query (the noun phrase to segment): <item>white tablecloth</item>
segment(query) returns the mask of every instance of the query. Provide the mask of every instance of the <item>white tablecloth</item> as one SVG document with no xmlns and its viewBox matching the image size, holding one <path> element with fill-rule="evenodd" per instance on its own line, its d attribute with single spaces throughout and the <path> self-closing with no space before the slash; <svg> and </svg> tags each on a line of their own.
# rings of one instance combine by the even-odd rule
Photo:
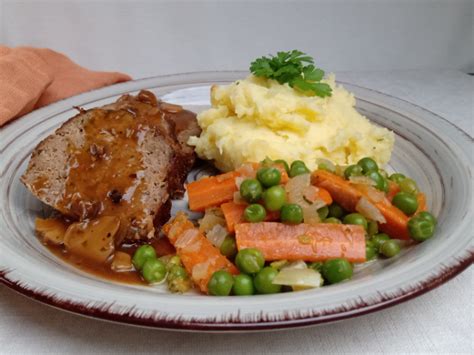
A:
<svg viewBox="0 0 474 355">
<path fill-rule="evenodd" d="M 281 353 L 296 354 L 323 353 L 407 353 L 411 352 L 464 353 L 473 353 L 473 271 L 472 267 L 454 279 L 429 293 L 407 302 L 379 312 L 333 324 L 287 331 L 247 334 L 197 334 L 161 331 L 125 326 L 86 318 L 51 308 L 28 299 L 15 293 L 4 286 L 0 287 L 0 353 L 22 354 L 57 353 L 144 353 L 148 352 L 168 354 L 193 353 L 214 354 L 226 353 L 271 354 Z M 392 71 L 394 72 L 339 73 L 339 79 L 385 92 L 424 107 L 446 118 L 473 136 L 474 77 L 455 71 Z"/>
</svg>

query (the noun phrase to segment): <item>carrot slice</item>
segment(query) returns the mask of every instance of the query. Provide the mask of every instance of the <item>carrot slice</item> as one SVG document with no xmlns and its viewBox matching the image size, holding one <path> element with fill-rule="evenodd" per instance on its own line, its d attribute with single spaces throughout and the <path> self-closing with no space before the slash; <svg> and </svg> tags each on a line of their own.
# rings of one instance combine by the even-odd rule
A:
<svg viewBox="0 0 474 355">
<path fill-rule="evenodd" d="M 221 205 L 222 210 L 226 221 L 227 230 L 231 233 L 235 231 L 235 225 L 241 223 L 247 223 L 244 219 L 244 212 L 248 204 L 239 204 L 232 202 L 228 202 Z M 275 221 L 279 219 L 279 211 L 268 211 L 266 216 L 265 221 Z"/>
<path fill-rule="evenodd" d="M 325 189 L 329 193 L 333 200 L 340 204 L 345 209 L 349 211 L 354 211 L 358 201 L 362 197 L 362 193 L 355 188 L 346 180 L 325 170 L 316 170 L 312 175 L 312 184 L 316 185 L 317 187 Z"/>
<path fill-rule="evenodd" d="M 260 250 L 267 261 L 278 260 L 291 260 L 322 261 L 334 258 L 343 257 L 352 262 L 362 262 L 366 260 L 365 241 L 365 232 L 362 226 L 354 225 L 322 224 L 311 225 L 307 224 L 290 225 L 273 222 L 262 222 L 258 223 L 244 223 L 235 225 L 237 246 L 239 250 L 247 248 L 256 248 Z"/>
<path fill-rule="evenodd" d="M 378 208 L 386 220 L 386 223 L 379 223 L 379 229 L 383 232 L 389 234 L 392 238 L 403 239 L 405 240 L 410 239 L 407 226 L 409 218 L 404 213 L 394 206 L 386 199 L 379 201 L 374 200 L 370 194 L 363 193 L 354 187 L 346 180 L 332 173 L 322 170 L 316 170 L 312 176 L 312 183 L 328 190 L 334 200 L 347 210 L 354 212 L 358 201 L 363 195 Z"/>
<path fill-rule="evenodd" d="M 389 201 L 383 201 L 377 202 L 371 201 L 380 211 L 385 218 L 387 223 L 379 223 L 379 229 L 393 238 L 407 240 L 411 239 L 410 238 L 408 230 L 408 224 L 409 218 L 400 210 L 396 207 L 392 205 Z"/>
<path fill-rule="evenodd" d="M 221 205 L 222 212 L 223 212 L 226 222 L 228 232 L 234 232 L 236 224 L 245 222 L 243 217 L 245 209 L 246 209 L 247 205 L 243 204 L 239 204 L 232 202 L 228 202 Z"/>
<path fill-rule="evenodd" d="M 235 179 L 238 175 L 237 171 L 219 175 L 200 179 L 187 185 L 188 201 L 190 210 L 195 211 L 203 211 L 207 208 L 217 206 L 225 202 L 233 200 L 234 193 L 237 191 L 237 187 L 235 183 Z"/>
<path fill-rule="evenodd" d="M 389 189 L 387 193 L 387 199 L 390 201 L 392 201 L 394 196 L 399 192 L 400 192 L 400 188 L 398 184 L 392 181 L 389 181 Z"/>
<path fill-rule="evenodd" d="M 191 276 L 191 278 L 201 291 L 207 293 L 207 285 L 214 272 L 221 270 L 225 270 L 233 274 L 239 274 L 238 269 L 224 256 L 220 252 L 192 223 L 183 212 L 178 212 L 175 218 L 166 224 L 162 230 L 176 249 L 177 253 L 186 269 Z"/>
<path fill-rule="evenodd" d="M 321 187 L 319 187 L 318 190 L 318 198 L 322 200 L 326 205 L 328 205 L 332 204 L 333 200 L 331 195 L 330 195 L 329 191 Z"/>
<path fill-rule="evenodd" d="M 417 195 L 418 208 L 417 209 L 415 213 L 416 214 L 427 210 L 426 196 L 424 193 L 420 192 Z"/>
</svg>

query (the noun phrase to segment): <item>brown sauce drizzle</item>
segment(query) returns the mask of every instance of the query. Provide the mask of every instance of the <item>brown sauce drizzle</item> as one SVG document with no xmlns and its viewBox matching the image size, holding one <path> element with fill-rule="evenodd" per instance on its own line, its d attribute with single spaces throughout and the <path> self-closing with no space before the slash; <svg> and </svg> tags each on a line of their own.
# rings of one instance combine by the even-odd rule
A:
<svg viewBox="0 0 474 355">
<path fill-rule="evenodd" d="M 65 262 L 85 272 L 101 278 L 117 282 L 129 284 L 137 284 L 146 285 L 146 282 L 141 278 L 139 273 L 135 271 L 116 272 L 112 270 L 109 263 L 101 264 L 92 262 L 88 259 L 73 254 L 66 251 L 63 247 L 49 244 L 45 244 L 49 251 Z M 126 252 L 133 255 L 133 252 Z M 121 249 L 120 249 L 121 251 L 126 251 Z"/>
<path fill-rule="evenodd" d="M 130 271 L 114 271 L 111 267 L 113 255 L 104 263 L 95 262 L 90 259 L 83 256 L 72 253 L 65 249 L 64 245 L 60 244 L 54 244 L 45 240 L 45 238 L 40 237 L 40 239 L 48 250 L 63 261 L 85 272 L 100 278 L 122 283 L 144 285 L 148 284 L 140 277 L 140 273 L 134 270 Z M 152 238 L 148 243 L 155 248 L 158 257 L 166 255 L 175 254 L 175 250 L 168 241 L 160 238 Z M 123 252 L 133 257 L 134 252 L 142 244 L 136 243 L 123 244 L 114 250 L 117 252 Z M 65 224 L 71 223 L 57 218 L 58 223 Z"/>
<path fill-rule="evenodd" d="M 59 203 L 60 210 L 71 211 L 74 217 L 80 220 L 89 219 L 103 215 L 118 216 L 121 221 L 118 240 L 128 237 L 135 237 L 130 235 L 130 230 L 152 235 L 153 231 L 153 218 L 150 211 L 140 198 L 145 187 L 143 181 L 144 174 L 143 157 L 140 147 L 147 131 L 154 128 L 162 118 L 162 114 L 156 107 L 147 114 L 136 115 L 133 111 L 124 109 L 116 110 L 94 109 L 90 114 L 91 116 L 84 126 L 84 142 L 79 148 L 71 144 L 68 148 L 71 158 L 69 162 L 68 173 L 64 195 Z"/>
</svg>

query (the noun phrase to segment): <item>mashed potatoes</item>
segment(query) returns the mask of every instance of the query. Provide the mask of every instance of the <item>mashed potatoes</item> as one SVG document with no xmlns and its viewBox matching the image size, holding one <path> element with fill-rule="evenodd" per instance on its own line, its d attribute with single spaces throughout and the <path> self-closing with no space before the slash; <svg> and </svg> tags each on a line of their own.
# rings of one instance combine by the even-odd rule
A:
<svg viewBox="0 0 474 355">
<path fill-rule="evenodd" d="M 275 81 L 251 76 L 227 86 L 213 86 L 211 90 L 211 108 L 199 114 L 197 118 L 202 130 L 201 137 L 190 137 L 189 144 L 194 146 L 199 157 L 214 161 L 216 166 L 223 171 L 233 170 L 245 162 L 258 162 L 268 157 L 272 159 L 283 159 L 290 163 L 295 160 L 303 160 L 311 170 L 316 168 L 318 158 L 325 158 L 342 165 L 355 163 L 361 158 L 367 156 L 372 157 L 382 166 L 389 161 L 395 137 L 391 131 L 373 124 L 355 110 L 355 97 L 341 86 L 336 86 L 334 74 L 324 81 L 331 86 L 333 91 L 332 96 L 324 98 L 305 95 L 293 89 L 286 84 L 282 85 Z"/>
</svg>

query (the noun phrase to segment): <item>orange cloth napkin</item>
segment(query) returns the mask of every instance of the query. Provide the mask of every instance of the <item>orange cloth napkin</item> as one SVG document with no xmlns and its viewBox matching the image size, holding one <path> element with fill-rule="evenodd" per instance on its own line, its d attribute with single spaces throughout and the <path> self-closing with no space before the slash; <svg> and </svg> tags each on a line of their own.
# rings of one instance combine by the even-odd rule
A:
<svg viewBox="0 0 474 355">
<path fill-rule="evenodd" d="M 81 67 L 62 54 L 49 49 L 45 49 L 26 47 L 11 48 L 0 45 L 0 126 L 35 109 L 68 97 L 100 87 L 131 80 L 128 75 L 116 72 L 102 72 L 92 71 Z"/>
</svg>

